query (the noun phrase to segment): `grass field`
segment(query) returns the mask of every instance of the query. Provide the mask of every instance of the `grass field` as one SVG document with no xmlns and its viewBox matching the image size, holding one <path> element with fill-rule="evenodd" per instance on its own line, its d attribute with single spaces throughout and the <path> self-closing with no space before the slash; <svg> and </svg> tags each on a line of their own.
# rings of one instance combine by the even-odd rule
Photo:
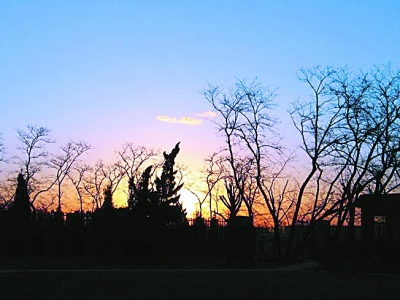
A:
<svg viewBox="0 0 400 300">
<path fill-rule="evenodd" d="M 138 266 L 122 264 L 100 264 L 96 261 L 85 260 L 86 264 L 77 258 L 68 260 L 59 258 L 47 259 L 44 263 L 42 258 L 29 258 L 13 260 L 2 257 L 0 261 L 0 299 L 4 300 L 13 299 L 50 299 L 54 300 L 71 299 L 200 299 L 291 299 L 397 299 L 400 292 L 400 274 L 374 274 L 366 273 L 352 274 L 348 272 L 298 271 L 289 270 L 279 271 L 272 269 L 277 266 L 245 266 L 228 268 L 222 265 L 218 265 L 216 260 L 203 269 L 199 267 L 205 263 L 198 260 L 192 260 L 184 266 L 164 266 L 160 268 L 149 266 Z"/>
<path fill-rule="evenodd" d="M 251 270 L 245 269 L 217 270 L 198 269 L 188 270 L 158 270 L 154 269 L 136 270 L 102 270 L 60 270 L 44 271 L 34 270 L 22 272 L 8 271 L 0 274 L 0 281 L 1 299 L 53 299 L 57 300 L 66 299 L 232 299 L 354 299 L 398 299 L 400 277 L 396 275 L 359 274 L 355 276 L 347 274 L 307 271 L 272 272 L 267 270 L 256 269 Z"/>
</svg>

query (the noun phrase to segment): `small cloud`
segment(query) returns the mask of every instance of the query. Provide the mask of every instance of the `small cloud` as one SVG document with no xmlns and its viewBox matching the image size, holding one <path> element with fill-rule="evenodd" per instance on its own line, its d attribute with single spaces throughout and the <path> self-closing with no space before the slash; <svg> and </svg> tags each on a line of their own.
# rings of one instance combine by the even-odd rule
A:
<svg viewBox="0 0 400 300">
<path fill-rule="evenodd" d="M 174 117 L 162 116 L 161 115 L 157 116 L 157 118 L 158 121 L 175 124 L 194 125 L 200 125 L 202 122 L 202 120 L 194 118 L 188 117 L 182 117 L 178 119 L 179 118 Z"/>
<path fill-rule="evenodd" d="M 176 123 L 177 121 L 177 119 L 176 118 L 172 118 L 165 116 L 163 116 L 159 115 L 158 117 L 157 115 L 157 120 L 158 120 L 162 122 L 172 123 Z"/>
<path fill-rule="evenodd" d="M 194 118 L 188 117 L 182 117 L 179 119 L 179 123 L 183 124 L 192 125 L 200 125 L 202 122 L 202 120 Z"/>
<path fill-rule="evenodd" d="M 202 113 L 196 114 L 194 115 L 199 116 L 203 118 L 211 117 L 215 117 L 218 115 L 215 112 L 211 111 L 207 111 Z"/>
</svg>

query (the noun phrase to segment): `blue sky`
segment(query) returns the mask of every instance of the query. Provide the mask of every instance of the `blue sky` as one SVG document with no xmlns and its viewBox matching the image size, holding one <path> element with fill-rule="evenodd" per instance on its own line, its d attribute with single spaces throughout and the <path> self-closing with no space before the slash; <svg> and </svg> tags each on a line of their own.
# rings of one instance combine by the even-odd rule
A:
<svg viewBox="0 0 400 300">
<path fill-rule="evenodd" d="M 0 2 L 0 127 L 9 153 L 15 150 L 15 129 L 30 124 L 44 125 L 52 129 L 54 136 L 63 141 L 69 138 L 86 140 L 93 145 L 92 158 L 107 158 L 126 141 L 168 150 L 182 140 L 180 157 L 184 163 L 198 166 L 205 156 L 218 149 L 222 142 L 215 133 L 214 125 L 197 115 L 211 110 L 198 91 L 206 87 L 208 83 L 229 86 L 238 78 L 258 79 L 272 88 L 279 88 L 277 116 L 282 120 L 282 133 L 294 141 L 292 128 L 286 111 L 290 102 L 308 95 L 308 89 L 295 77 L 301 67 L 309 68 L 319 65 L 348 66 L 355 69 L 368 69 L 373 66 L 391 62 L 396 70 L 400 64 L 400 1 L 394 1 L 221 1 L 88 1 L 31 1 L 5 0 Z M 188 117 L 202 120 L 202 124 L 192 125 L 162 122 L 157 116 L 176 118 Z"/>
</svg>

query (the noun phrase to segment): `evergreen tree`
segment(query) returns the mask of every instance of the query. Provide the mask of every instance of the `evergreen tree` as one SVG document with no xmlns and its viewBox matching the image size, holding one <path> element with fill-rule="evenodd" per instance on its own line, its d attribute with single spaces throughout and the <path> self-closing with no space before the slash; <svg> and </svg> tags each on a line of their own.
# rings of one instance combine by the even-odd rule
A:
<svg viewBox="0 0 400 300">
<path fill-rule="evenodd" d="M 102 212 L 108 213 L 113 211 L 114 209 L 112 197 L 112 186 L 110 185 L 108 185 L 105 189 L 103 193 L 104 195 L 104 201 L 100 209 L 101 209 Z"/>
<path fill-rule="evenodd" d="M 104 200 L 102 206 L 98 209 L 97 209 L 93 215 L 92 224 L 92 232 L 97 244 L 97 252 L 100 261 L 107 260 L 113 256 L 113 252 L 115 249 L 114 245 L 116 240 L 115 234 L 118 229 L 116 225 L 116 211 L 113 205 L 112 194 L 112 187 L 110 184 L 103 190 Z"/>
<path fill-rule="evenodd" d="M 157 177 L 155 181 L 157 193 L 158 193 L 160 203 L 168 205 L 177 205 L 179 202 L 180 195 L 178 194 L 183 186 L 183 184 L 176 186 L 175 178 L 176 170 L 174 170 L 175 159 L 180 150 L 179 148 L 179 144 L 178 142 L 169 155 L 165 152 L 163 153 L 164 157 L 164 161 L 162 173 L 160 178 Z"/>
<path fill-rule="evenodd" d="M 156 178 L 152 184 L 151 181 L 151 174 L 152 166 L 149 166 L 143 173 L 139 181 L 136 185 L 132 177 L 129 181 L 129 192 L 128 207 L 136 214 L 138 218 L 150 219 L 154 222 L 160 223 L 175 222 L 180 223 L 184 221 L 186 217 L 186 214 L 179 202 L 180 196 L 179 192 L 183 186 L 183 184 L 176 185 L 175 176 L 177 172 L 174 168 L 176 155 L 179 153 L 179 143 L 177 143 L 172 151 L 168 154 L 164 151 L 164 161 L 161 176 Z"/>
<path fill-rule="evenodd" d="M 28 189 L 27 182 L 23 175 L 20 172 L 17 177 L 17 185 L 13 203 L 10 209 L 10 211 L 17 215 L 22 217 L 29 218 L 31 211 L 31 204 L 30 202 Z"/>
<path fill-rule="evenodd" d="M 183 183 L 178 186 L 175 180 L 175 176 L 178 170 L 174 170 L 175 159 L 180 150 L 179 146 L 181 142 L 178 142 L 173 149 L 170 154 L 163 152 L 164 158 L 164 162 L 162 170 L 161 177 L 157 177 L 155 181 L 156 190 L 155 192 L 157 196 L 156 199 L 159 203 L 161 210 L 162 217 L 165 222 L 183 222 L 186 216 L 186 214 L 181 205 L 179 201 L 180 197 L 179 193 L 182 187 L 183 187 Z"/>
<path fill-rule="evenodd" d="M 150 183 L 152 166 L 148 166 L 150 167 L 146 168 L 137 184 L 135 184 L 133 177 L 129 178 L 129 189 L 128 208 L 133 209 L 134 207 L 143 206 L 149 202 L 151 190 L 149 188 Z"/>
<path fill-rule="evenodd" d="M 29 243 L 27 243 L 27 238 L 31 235 L 32 231 L 31 230 L 32 228 L 30 223 L 31 205 L 29 197 L 27 182 L 23 175 L 20 173 L 17 177 L 17 185 L 13 203 L 12 204 L 9 211 L 12 216 L 10 225 L 12 228 L 12 235 L 10 238 L 10 248 L 11 254 L 15 257 L 19 256 L 21 253 L 25 253 L 29 247 Z"/>
</svg>

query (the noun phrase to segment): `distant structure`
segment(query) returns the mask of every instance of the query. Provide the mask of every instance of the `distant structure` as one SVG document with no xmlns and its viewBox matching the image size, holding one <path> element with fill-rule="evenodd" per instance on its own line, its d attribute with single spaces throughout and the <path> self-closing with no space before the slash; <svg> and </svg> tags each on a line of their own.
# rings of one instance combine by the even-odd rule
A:
<svg viewBox="0 0 400 300">
<path fill-rule="evenodd" d="M 360 196 L 356 204 L 356 207 L 361 208 L 361 222 L 364 242 L 368 245 L 372 245 L 376 239 L 383 240 L 393 243 L 400 243 L 400 194 L 386 194 L 384 195 L 364 195 Z"/>
</svg>

